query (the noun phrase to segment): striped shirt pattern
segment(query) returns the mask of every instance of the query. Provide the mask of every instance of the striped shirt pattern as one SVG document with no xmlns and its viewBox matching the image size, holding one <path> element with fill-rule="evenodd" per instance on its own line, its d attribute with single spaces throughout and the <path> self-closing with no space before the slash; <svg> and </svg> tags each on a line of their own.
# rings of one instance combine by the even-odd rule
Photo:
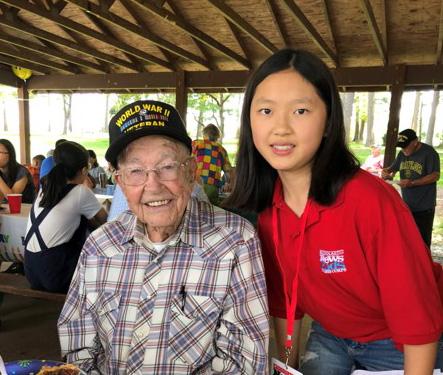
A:
<svg viewBox="0 0 443 375">
<path fill-rule="evenodd" d="M 206 140 L 195 140 L 192 144 L 192 152 L 196 159 L 197 163 L 197 177 L 200 177 L 203 183 L 209 185 L 215 185 L 219 187 L 221 184 L 221 172 L 222 170 L 226 172 L 232 168 L 226 150 L 217 142 Z"/>
<path fill-rule="evenodd" d="M 267 374 L 267 348 L 269 335 L 267 299 L 260 245 L 254 229 L 247 221 L 236 215 L 192 198 L 177 233 L 166 241 L 162 249 L 156 249 L 145 234 L 144 227 L 130 211 L 123 212 L 115 221 L 109 222 L 91 234 L 84 247 L 64 306 L 58 322 L 62 353 L 67 356 L 67 361 L 75 364 L 90 374 Z"/>
</svg>

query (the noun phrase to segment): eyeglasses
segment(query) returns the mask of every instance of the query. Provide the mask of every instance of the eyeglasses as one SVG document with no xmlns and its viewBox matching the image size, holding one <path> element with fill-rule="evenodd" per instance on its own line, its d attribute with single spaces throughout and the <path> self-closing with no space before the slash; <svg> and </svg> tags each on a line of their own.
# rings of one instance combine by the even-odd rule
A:
<svg viewBox="0 0 443 375">
<path fill-rule="evenodd" d="M 143 185 L 147 180 L 150 172 L 154 172 L 159 180 L 160 181 L 172 181 L 178 179 L 179 175 L 179 171 L 181 167 L 187 165 L 189 160 L 182 163 L 175 161 L 159 165 L 154 168 L 125 168 L 119 171 L 114 172 L 116 175 L 120 175 L 124 184 L 130 186 L 136 186 Z"/>
</svg>

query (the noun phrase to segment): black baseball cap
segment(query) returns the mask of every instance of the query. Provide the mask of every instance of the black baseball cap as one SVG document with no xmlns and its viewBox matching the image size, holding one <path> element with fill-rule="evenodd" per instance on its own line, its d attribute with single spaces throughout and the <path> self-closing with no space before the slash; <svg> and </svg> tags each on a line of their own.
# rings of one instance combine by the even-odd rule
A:
<svg viewBox="0 0 443 375">
<path fill-rule="evenodd" d="M 411 129 L 405 129 L 398 134 L 398 138 L 397 141 L 396 146 L 402 148 L 406 148 L 413 140 L 417 139 L 417 135 L 415 131 Z"/>
<path fill-rule="evenodd" d="M 192 148 L 192 140 L 188 135 L 183 121 L 175 108 L 167 103 L 149 100 L 139 100 L 125 106 L 118 111 L 109 122 L 109 131 L 110 145 L 105 155 L 105 159 L 115 166 L 117 158 L 121 151 L 131 142 L 143 136 L 158 135 L 168 136 L 184 144 L 191 152 Z"/>
</svg>

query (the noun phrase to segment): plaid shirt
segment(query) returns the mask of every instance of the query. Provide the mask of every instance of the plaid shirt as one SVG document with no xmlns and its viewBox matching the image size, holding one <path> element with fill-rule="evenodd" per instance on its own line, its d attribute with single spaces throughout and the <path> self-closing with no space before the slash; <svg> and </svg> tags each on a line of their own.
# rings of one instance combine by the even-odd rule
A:
<svg viewBox="0 0 443 375">
<path fill-rule="evenodd" d="M 75 363 L 88 373 L 97 374 L 267 374 L 268 314 L 265 282 L 259 241 L 253 228 L 247 221 L 238 216 L 192 198 L 175 236 L 168 239 L 163 249 L 157 251 L 145 234 L 144 227 L 131 212 L 127 212 L 93 232 L 85 244 L 64 306 L 58 324 L 62 352 L 69 362 Z"/>
</svg>

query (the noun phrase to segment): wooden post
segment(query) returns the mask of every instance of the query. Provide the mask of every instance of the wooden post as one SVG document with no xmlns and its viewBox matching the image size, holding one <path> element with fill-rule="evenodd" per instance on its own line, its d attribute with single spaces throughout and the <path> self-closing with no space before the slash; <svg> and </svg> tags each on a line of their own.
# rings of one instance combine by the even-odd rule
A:
<svg viewBox="0 0 443 375">
<path fill-rule="evenodd" d="M 390 108 L 388 126 L 386 137 L 386 143 L 384 159 L 384 166 L 387 167 L 391 165 L 395 158 L 396 154 L 396 145 L 398 134 L 399 122 L 399 118 L 401 106 L 402 95 L 404 90 L 404 86 L 406 73 L 406 66 L 402 65 L 397 65 L 395 68 L 394 82 L 391 87 L 391 93 Z"/>
<path fill-rule="evenodd" d="M 18 95 L 19 117 L 19 127 L 20 149 L 20 164 L 30 164 L 30 133 L 29 110 L 29 95 L 26 83 L 22 83 L 18 88 Z"/>
<path fill-rule="evenodd" d="M 176 108 L 186 126 L 187 103 L 188 103 L 187 97 L 186 76 L 185 71 L 180 71 L 176 73 Z"/>
</svg>

